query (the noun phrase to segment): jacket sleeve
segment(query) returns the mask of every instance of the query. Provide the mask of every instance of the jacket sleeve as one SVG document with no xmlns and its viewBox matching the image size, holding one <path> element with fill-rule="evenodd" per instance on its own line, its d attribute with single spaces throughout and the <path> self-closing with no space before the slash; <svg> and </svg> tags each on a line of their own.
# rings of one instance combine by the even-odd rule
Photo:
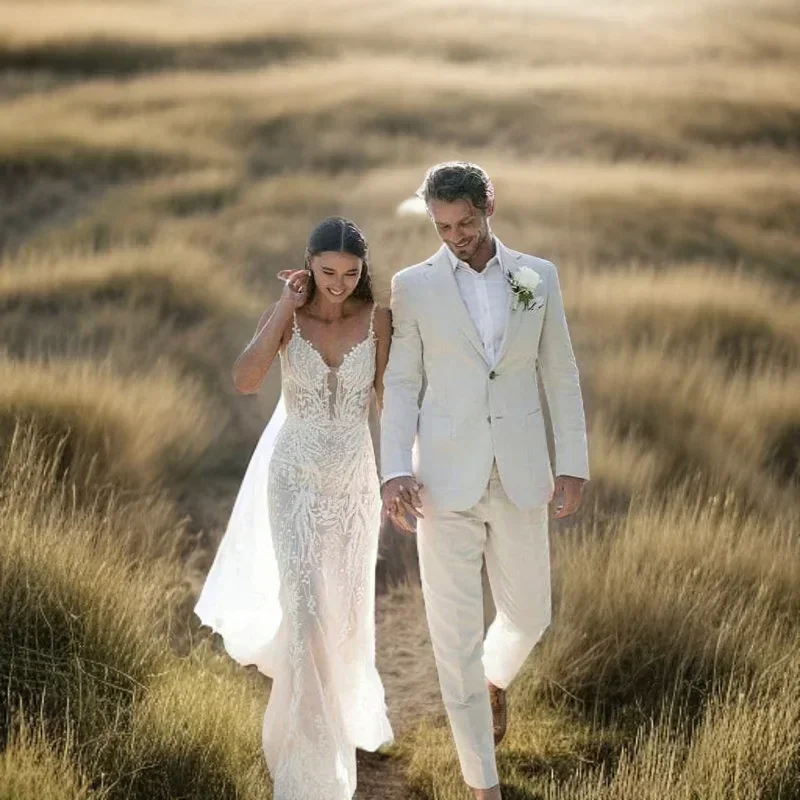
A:
<svg viewBox="0 0 800 800">
<path fill-rule="evenodd" d="M 545 277 L 547 293 L 543 325 L 539 346 L 539 371 L 547 399 L 553 430 L 555 449 L 555 475 L 566 475 L 589 479 L 589 464 L 584 410 L 578 372 L 567 324 L 557 271 L 554 265 L 550 264 L 550 269 Z"/>
<path fill-rule="evenodd" d="M 407 280 L 398 274 L 392 281 L 391 307 L 393 322 L 393 334 L 389 358 L 384 377 L 384 404 L 381 420 L 381 475 L 383 481 L 399 475 L 409 475 L 413 474 L 412 453 L 417 432 L 419 413 L 419 400 L 423 382 L 423 348 L 415 312 L 408 295 Z"/>
</svg>

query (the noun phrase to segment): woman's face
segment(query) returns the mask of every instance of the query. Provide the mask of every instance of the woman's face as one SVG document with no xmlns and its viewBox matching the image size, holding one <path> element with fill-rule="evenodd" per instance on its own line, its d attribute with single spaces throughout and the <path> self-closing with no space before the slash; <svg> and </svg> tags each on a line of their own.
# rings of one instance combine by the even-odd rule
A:
<svg viewBox="0 0 800 800">
<path fill-rule="evenodd" d="M 353 292 L 358 285 L 363 267 L 363 260 L 349 253 L 326 251 L 314 256 L 311 260 L 309 266 L 312 271 L 317 290 L 330 302 L 339 304 L 344 302 Z"/>
</svg>

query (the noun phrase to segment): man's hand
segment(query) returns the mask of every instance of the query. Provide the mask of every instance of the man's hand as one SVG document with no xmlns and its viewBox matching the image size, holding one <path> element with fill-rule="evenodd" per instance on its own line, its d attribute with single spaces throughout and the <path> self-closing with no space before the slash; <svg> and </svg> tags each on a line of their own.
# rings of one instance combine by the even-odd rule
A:
<svg viewBox="0 0 800 800">
<path fill-rule="evenodd" d="M 422 504 L 419 493 L 423 487 L 411 476 L 402 476 L 388 480 L 382 488 L 383 510 L 383 518 L 388 517 L 396 527 L 410 533 L 414 533 L 414 529 L 409 518 L 419 519 L 424 517 L 421 511 Z"/>
<path fill-rule="evenodd" d="M 584 487 L 587 482 L 585 479 L 571 476 L 561 475 L 556 478 L 553 500 L 555 507 L 554 519 L 561 519 L 569 516 L 575 513 L 580 506 Z"/>
</svg>

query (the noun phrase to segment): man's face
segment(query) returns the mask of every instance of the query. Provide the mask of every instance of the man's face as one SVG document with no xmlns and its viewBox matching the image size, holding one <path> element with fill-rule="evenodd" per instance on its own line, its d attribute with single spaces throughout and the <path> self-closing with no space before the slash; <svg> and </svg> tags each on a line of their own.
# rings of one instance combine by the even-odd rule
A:
<svg viewBox="0 0 800 800">
<path fill-rule="evenodd" d="M 462 261 L 469 262 L 475 255 L 480 247 L 490 235 L 488 220 L 493 210 L 491 204 L 484 212 L 475 207 L 471 200 L 461 199 L 451 202 L 432 200 L 429 204 L 428 208 L 440 239 Z"/>
</svg>

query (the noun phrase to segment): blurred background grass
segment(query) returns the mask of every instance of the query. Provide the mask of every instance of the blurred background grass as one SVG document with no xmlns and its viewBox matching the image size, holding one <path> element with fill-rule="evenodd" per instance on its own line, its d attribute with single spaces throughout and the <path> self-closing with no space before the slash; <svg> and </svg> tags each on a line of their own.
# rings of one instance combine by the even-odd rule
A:
<svg viewBox="0 0 800 800">
<path fill-rule="evenodd" d="M 309 229 L 328 213 L 350 215 L 365 229 L 383 302 L 393 272 L 432 253 L 439 244 L 427 219 L 395 214 L 433 162 L 455 158 L 477 160 L 495 179 L 499 203 L 494 229 L 507 244 L 558 263 L 586 394 L 594 482 L 579 520 L 553 528 L 556 620 L 512 691 L 512 723 L 499 757 L 506 798 L 709 800 L 800 798 L 800 296 L 800 10 L 787 0 L 582 3 L 335 0 L 187 4 L 180 0 L 0 1 L 0 594 L 6 618 L 0 634 L 0 798 L 262 798 L 270 794 L 258 736 L 269 681 L 231 665 L 190 614 L 253 448 L 278 394 L 276 370 L 258 396 L 236 396 L 229 369 L 276 290 L 275 272 L 299 264 Z M 361 757 L 359 798 L 464 798 L 442 710 L 414 572 L 413 545 L 386 530 L 380 569 L 379 660 L 400 742 L 389 754 Z"/>
</svg>

